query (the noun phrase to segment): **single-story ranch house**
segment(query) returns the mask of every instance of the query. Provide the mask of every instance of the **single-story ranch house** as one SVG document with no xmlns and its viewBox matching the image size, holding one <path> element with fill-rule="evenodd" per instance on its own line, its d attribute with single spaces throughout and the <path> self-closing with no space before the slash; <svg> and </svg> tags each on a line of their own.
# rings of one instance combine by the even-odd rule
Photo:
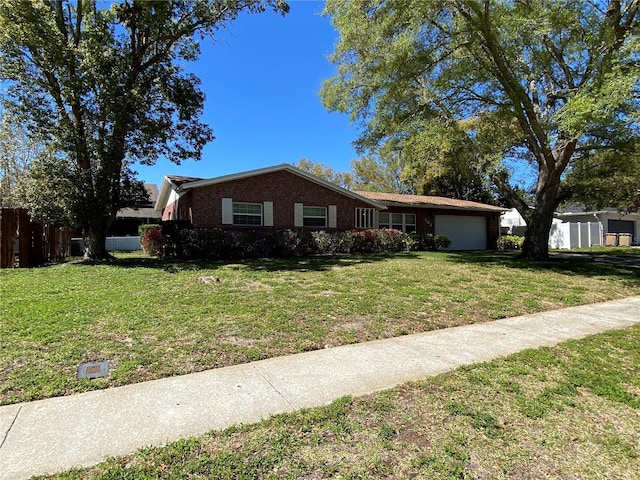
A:
<svg viewBox="0 0 640 480">
<path fill-rule="evenodd" d="M 394 228 L 408 233 L 413 232 L 445 235 L 451 239 L 450 250 L 481 250 L 495 247 L 499 234 L 500 215 L 505 209 L 481 203 L 431 196 L 407 195 L 347 190 L 288 164 L 274 166 L 208 179 L 166 175 L 163 180 L 155 207 L 162 215 L 162 220 L 189 220 L 195 227 L 287 229 L 342 230 L 377 228 Z"/>
</svg>

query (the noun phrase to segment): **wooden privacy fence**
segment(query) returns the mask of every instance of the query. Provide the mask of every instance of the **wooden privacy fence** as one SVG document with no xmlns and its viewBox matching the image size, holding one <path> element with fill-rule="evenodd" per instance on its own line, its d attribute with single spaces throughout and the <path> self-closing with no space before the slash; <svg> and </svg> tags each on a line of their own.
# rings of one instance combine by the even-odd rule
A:
<svg viewBox="0 0 640 480">
<path fill-rule="evenodd" d="M 53 224 L 43 224 L 31 221 L 30 215 L 26 209 L 0 208 L 0 268 L 27 267 L 36 266 L 52 260 L 60 260 L 70 255 L 72 230 L 56 228 Z"/>
</svg>

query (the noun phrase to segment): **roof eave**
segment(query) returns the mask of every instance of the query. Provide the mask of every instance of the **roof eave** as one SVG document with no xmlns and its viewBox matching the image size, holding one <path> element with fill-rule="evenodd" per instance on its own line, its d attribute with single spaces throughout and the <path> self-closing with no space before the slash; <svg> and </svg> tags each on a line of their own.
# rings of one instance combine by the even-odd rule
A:
<svg viewBox="0 0 640 480">
<path fill-rule="evenodd" d="M 154 207 L 155 211 L 162 212 L 166 206 L 169 196 L 172 190 L 177 190 L 177 186 L 165 175 Z"/>
<path fill-rule="evenodd" d="M 400 202 L 384 201 L 384 205 L 397 207 L 410 208 L 437 209 L 453 210 L 472 211 L 478 211 L 499 213 L 508 211 L 509 210 L 500 207 L 488 208 L 469 206 L 460 206 L 446 205 L 427 203 L 416 203 Z"/>
</svg>

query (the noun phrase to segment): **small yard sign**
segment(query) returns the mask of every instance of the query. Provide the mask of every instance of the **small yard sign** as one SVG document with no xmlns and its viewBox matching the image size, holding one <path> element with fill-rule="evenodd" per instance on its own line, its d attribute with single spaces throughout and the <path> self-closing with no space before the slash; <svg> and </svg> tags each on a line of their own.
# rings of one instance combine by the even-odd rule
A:
<svg viewBox="0 0 640 480">
<path fill-rule="evenodd" d="M 98 362 L 94 362 L 84 363 L 79 366 L 77 370 L 77 378 L 87 378 L 91 379 L 95 378 L 104 377 L 109 374 L 109 365 L 107 361 L 100 361 Z"/>
</svg>

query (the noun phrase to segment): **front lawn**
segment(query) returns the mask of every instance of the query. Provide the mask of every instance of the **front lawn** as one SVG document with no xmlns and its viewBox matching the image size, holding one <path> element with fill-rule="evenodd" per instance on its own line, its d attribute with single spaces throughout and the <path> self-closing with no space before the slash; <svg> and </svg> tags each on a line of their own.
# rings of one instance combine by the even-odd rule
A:
<svg viewBox="0 0 640 480">
<path fill-rule="evenodd" d="M 503 359 L 460 368 L 452 372 L 356 399 L 345 397 L 328 406 L 279 415 L 253 425 L 240 426 L 194 438 L 182 440 L 161 448 L 148 448 L 126 457 L 115 458 L 95 467 L 69 472 L 52 477 L 61 480 L 84 479 L 171 479 L 194 478 L 236 479 L 317 479 L 332 478 L 355 479 L 380 478 L 413 479 L 595 479 L 636 480 L 640 467 L 640 324 L 632 327 L 561 344 L 555 347 L 524 351 Z"/>
<path fill-rule="evenodd" d="M 592 247 L 576 248 L 569 250 L 555 250 L 560 253 L 587 253 L 595 255 L 601 255 L 621 257 L 640 257 L 640 247 L 619 247 L 597 246 Z"/>
<path fill-rule="evenodd" d="M 561 259 L 539 263 L 523 262 L 506 253 L 414 253 L 233 262 L 168 262 L 126 253 L 110 264 L 63 263 L 40 268 L 0 270 L 0 404 L 13 403 L 119 385 L 231 365 L 269 357 L 541 311 L 635 295 L 640 284 L 638 269 L 630 265 L 601 263 L 582 258 Z M 76 368 L 81 362 L 107 360 L 112 368 L 108 379 L 76 380 Z"/>
</svg>

